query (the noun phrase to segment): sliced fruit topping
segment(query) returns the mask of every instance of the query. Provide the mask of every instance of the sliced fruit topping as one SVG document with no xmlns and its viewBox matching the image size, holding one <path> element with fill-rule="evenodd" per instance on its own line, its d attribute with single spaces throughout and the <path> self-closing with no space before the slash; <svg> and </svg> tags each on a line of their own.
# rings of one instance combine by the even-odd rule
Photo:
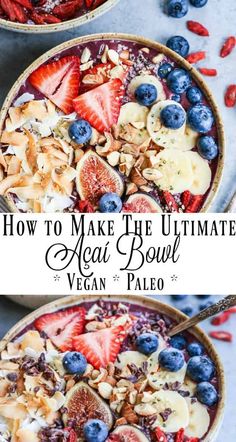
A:
<svg viewBox="0 0 236 442">
<path fill-rule="evenodd" d="M 98 419 L 105 423 L 109 430 L 113 424 L 113 419 L 111 411 L 109 407 L 93 389 L 83 382 L 79 382 L 71 389 L 69 391 L 66 396 L 66 400 L 64 405 L 67 411 L 63 414 L 63 420 L 67 426 L 67 421 L 73 420 L 75 423 L 75 430 L 79 439 L 79 440 L 83 440 L 83 433 L 84 425 L 91 419 Z"/>
<path fill-rule="evenodd" d="M 34 324 L 37 330 L 44 332 L 61 351 L 66 351 L 72 349 L 72 341 L 73 337 L 82 333 L 83 333 L 85 322 L 85 316 L 86 312 L 84 308 L 78 307 L 73 307 L 62 311 L 46 314 L 36 319 Z"/>
<path fill-rule="evenodd" d="M 86 358 L 88 362 L 98 369 L 102 367 L 106 367 L 109 362 L 113 362 L 115 361 L 120 350 L 121 345 L 126 336 L 126 332 L 122 326 L 117 326 L 119 327 L 114 327 L 100 330 L 98 331 L 85 334 L 78 336 L 73 339 L 73 347 L 79 352 L 83 354 Z"/>
<path fill-rule="evenodd" d="M 100 132 L 109 131 L 113 124 L 116 124 L 118 120 L 121 104 L 121 100 L 123 96 L 122 83 L 121 79 L 114 79 L 81 95 L 74 100 L 74 108 L 78 115 L 86 120 L 96 129 Z"/>
<path fill-rule="evenodd" d="M 119 354 L 115 363 L 116 367 L 121 370 L 129 365 L 134 364 L 140 369 L 147 360 L 147 356 L 143 354 L 142 354 L 138 351 L 128 350 Z"/>
<path fill-rule="evenodd" d="M 136 426 L 126 425 L 120 425 L 112 432 L 107 440 L 107 442 L 124 442 L 122 441 L 129 442 L 148 442 L 149 440 L 142 431 L 135 427 Z"/>
<path fill-rule="evenodd" d="M 207 191 L 210 186 L 211 180 L 211 176 L 212 176 L 210 167 L 207 160 L 203 159 L 197 152 L 186 152 L 185 154 L 186 158 L 189 158 L 191 165 L 193 177 L 193 180 L 190 186 L 186 188 L 194 195 L 203 195 Z"/>
<path fill-rule="evenodd" d="M 60 109 L 67 114 L 73 111 L 72 100 L 77 97 L 80 81 L 80 59 L 76 56 L 68 56 L 41 66 L 30 75 L 29 80 L 32 85 L 55 104 Z"/>
<path fill-rule="evenodd" d="M 187 366 L 185 363 L 184 366 L 179 370 L 175 372 L 171 372 L 167 370 L 161 369 L 157 371 L 159 372 L 149 374 L 147 378 L 148 380 L 148 384 L 155 390 L 159 390 L 163 389 L 166 385 L 170 387 L 176 383 L 177 382 L 180 387 L 183 383 L 185 378 Z"/>
<path fill-rule="evenodd" d="M 160 172 L 160 177 L 153 182 L 162 190 L 170 192 L 172 194 L 181 193 L 186 190 L 190 190 L 193 180 L 193 172 L 192 165 L 190 157 L 187 156 L 186 152 L 182 152 L 175 149 L 165 149 L 159 153 L 158 153 L 156 157 L 158 161 L 155 166 L 155 169 Z"/>
<path fill-rule="evenodd" d="M 112 63 L 101 63 L 85 71 L 81 83 L 81 90 L 80 88 L 81 93 L 86 92 L 91 89 L 92 89 L 109 81 L 111 77 L 110 78 L 110 73 L 114 66 Z"/>
<path fill-rule="evenodd" d="M 89 149 L 78 163 L 77 168 L 77 173 L 76 182 L 77 190 L 82 200 L 86 200 L 95 206 L 97 206 L 100 199 L 103 195 L 110 192 L 115 193 L 119 196 L 123 195 L 124 187 L 123 180 L 119 174 L 104 160 L 97 154 L 93 151 Z"/>
<path fill-rule="evenodd" d="M 146 194 L 142 193 L 137 193 L 132 195 L 131 195 L 123 206 L 123 207 L 122 211 L 126 213 L 162 213 L 162 209 L 161 208 L 155 200 L 155 199 Z"/>
<path fill-rule="evenodd" d="M 210 419 L 209 414 L 206 407 L 200 403 L 198 402 L 192 402 L 190 398 L 186 398 L 185 400 L 188 406 L 189 410 L 189 423 L 186 429 L 185 430 L 185 435 L 188 437 L 196 437 L 200 439 L 201 438 L 205 435 L 209 427 L 210 423 Z"/>
</svg>

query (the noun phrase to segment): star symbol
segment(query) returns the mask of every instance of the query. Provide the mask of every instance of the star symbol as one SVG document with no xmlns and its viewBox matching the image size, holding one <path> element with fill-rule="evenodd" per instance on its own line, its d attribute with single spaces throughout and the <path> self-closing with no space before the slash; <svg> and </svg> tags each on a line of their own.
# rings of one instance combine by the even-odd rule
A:
<svg viewBox="0 0 236 442">
<path fill-rule="evenodd" d="M 114 275 L 113 278 L 114 282 L 118 282 L 120 278 L 118 275 Z"/>
<path fill-rule="evenodd" d="M 55 275 L 54 277 L 54 281 L 57 282 L 60 280 L 60 276 L 59 275 Z"/>
<path fill-rule="evenodd" d="M 172 282 L 173 282 L 177 281 L 178 277 L 177 275 L 172 275 L 171 278 Z"/>
</svg>

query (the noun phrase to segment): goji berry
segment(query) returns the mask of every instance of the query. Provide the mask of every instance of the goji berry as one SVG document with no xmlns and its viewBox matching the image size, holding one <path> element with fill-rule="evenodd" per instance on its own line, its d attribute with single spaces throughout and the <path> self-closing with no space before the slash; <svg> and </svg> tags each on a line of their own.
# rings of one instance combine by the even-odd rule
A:
<svg viewBox="0 0 236 442">
<path fill-rule="evenodd" d="M 226 311 L 222 313 L 215 317 L 211 320 L 211 324 L 217 326 L 222 324 L 228 321 L 230 316 L 230 313 Z"/>
<path fill-rule="evenodd" d="M 236 306 L 232 306 L 234 307 L 231 307 L 226 311 L 231 314 L 233 313 L 236 313 Z"/>
<path fill-rule="evenodd" d="M 194 213 L 198 211 L 201 205 L 203 198 L 203 196 L 201 195 L 195 195 L 197 196 L 193 196 L 191 201 L 186 210 L 185 209 L 185 213 Z"/>
<path fill-rule="evenodd" d="M 24 10 L 21 5 L 11 0 L 1 0 L 0 3 L 3 10 L 9 19 L 14 22 L 26 23 L 27 21 L 27 16 L 24 11 Z"/>
<path fill-rule="evenodd" d="M 156 441 L 159 442 L 167 442 L 167 438 L 165 434 L 161 429 L 160 427 L 157 427 L 155 430 Z"/>
<path fill-rule="evenodd" d="M 209 32 L 208 29 L 198 22 L 189 20 L 191 21 L 187 21 L 187 28 L 192 32 L 198 35 L 206 37 L 209 36 Z"/>
<path fill-rule="evenodd" d="M 232 51 L 235 48 L 236 44 L 236 38 L 232 36 L 228 37 L 222 47 L 220 52 L 220 56 L 223 58 L 227 57 Z"/>
<path fill-rule="evenodd" d="M 209 336 L 213 338 L 214 339 L 220 340 L 226 342 L 232 342 L 233 338 L 232 334 L 230 332 L 224 331 L 213 331 L 209 333 Z"/>
<path fill-rule="evenodd" d="M 225 95 L 225 105 L 228 107 L 234 107 L 236 103 L 236 85 L 229 85 L 227 89 Z"/>
<path fill-rule="evenodd" d="M 68 19 L 74 17 L 78 9 L 83 5 L 83 1 L 81 0 L 73 0 L 66 3 L 60 4 L 56 6 L 55 7 L 52 12 L 55 15 L 62 19 Z"/>
<path fill-rule="evenodd" d="M 177 433 L 175 438 L 175 442 L 184 442 L 184 430 L 182 427 Z"/>
<path fill-rule="evenodd" d="M 197 63 L 197 62 L 205 59 L 206 57 L 206 52 L 204 51 L 197 51 L 199 52 L 192 53 L 187 56 L 186 59 L 189 63 L 193 64 Z"/>
<path fill-rule="evenodd" d="M 93 5 L 93 1 L 95 0 L 85 0 L 86 7 L 89 8 Z"/>
<path fill-rule="evenodd" d="M 68 427 L 67 427 L 66 426 L 65 431 L 69 433 L 69 436 L 67 440 L 69 442 L 77 442 L 77 435 L 75 431 L 72 428 Z"/>
<path fill-rule="evenodd" d="M 199 442 L 199 438 L 198 438 L 190 437 L 192 438 L 188 438 L 186 442 Z"/>
<path fill-rule="evenodd" d="M 19 4 L 27 9 L 31 10 L 33 9 L 32 2 L 31 4 L 30 0 L 15 0 L 15 2 L 19 3 Z"/>
<path fill-rule="evenodd" d="M 184 210 L 186 210 L 190 203 L 192 196 L 191 192 L 189 191 L 184 191 L 181 196 L 181 200 L 183 207 L 184 205 Z"/>
<path fill-rule="evenodd" d="M 217 76 L 217 70 L 215 69 L 203 68 L 199 68 L 199 70 L 202 75 L 209 76 Z"/>
<path fill-rule="evenodd" d="M 161 199 L 163 200 L 163 203 L 167 205 L 168 209 L 172 212 L 179 212 L 179 207 L 173 196 L 170 192 L 166 191 L 163 191 L 161 195 Z"/>
<path fill-rule="evenodd" d="M 76 209 L 78 209 L 80 213 L 93 213 L 94 211 L 94 209 L 90 202 L 85 200 L 80 200 L 76 205 Z"/>
</svg>

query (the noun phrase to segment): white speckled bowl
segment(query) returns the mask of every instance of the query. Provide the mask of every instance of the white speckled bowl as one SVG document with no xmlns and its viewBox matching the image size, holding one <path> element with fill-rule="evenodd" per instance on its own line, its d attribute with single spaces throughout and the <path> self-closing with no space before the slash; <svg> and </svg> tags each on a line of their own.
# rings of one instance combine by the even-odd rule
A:
<svg viewBox="0 0 236 442">
<path fill-rule="evenodd" d="M 49 313 L 85 302 L 96 302 L 100 299 L 106 301 L 125 302 L 138 305 L 155 310 L 161 314 L 165 314 L 171 318 L 177 323 L 186 320 L 187 316 L 175 308 L 160 301 L 148 297 L 137 295 L 80 295 L 76 296 L 68 296 L 54 301 L 42 307 L 30 314 L 20 321 L 8 332 L 0 343 L 0 352 L 4 349 L 8 341 L 10 341 L 37 318 L 44 314 Z M 196 326 L 190 329 L 192 335 L 203 344 L 216 367 L 220 396 L 216 416 L 210 430 L 205 438 L 200 440 L 203 442 L 217 442 L 217 436 L 221 426 L 223 418 L 225 405 L 225 383 L 224 370 L 219 356 L 212 342 L 204 332 L 198 327 Z"/>
<path fill-rule="evenodd" d="M 39 25 L 34 25 L 18 23 L 7 20 L 0 18 L 0 28 L 13 31 L 25 33 L 36 34 L 48 33 L 55 32 L 64 31 L 69 29 L 78 27 L 91 21 L 110 10 L 114 5 L 120 1 L 118 0 L 107 0 L 106 2 L 94 10 L 87 13 L 79 17 L 55 24 Z"/>
</svg>

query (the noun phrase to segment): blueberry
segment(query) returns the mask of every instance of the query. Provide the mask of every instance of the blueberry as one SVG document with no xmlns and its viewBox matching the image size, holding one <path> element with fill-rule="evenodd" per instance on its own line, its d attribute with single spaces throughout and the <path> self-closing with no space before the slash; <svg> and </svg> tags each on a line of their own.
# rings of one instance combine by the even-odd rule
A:
<svg viewBox="0 0 236 442">
<path fill-rule="evenodd" d="M 189 124 L 193 130 L 194 130 L 201 133 L 206 133 L 210 131 L 214 123 L 214 116 L 211 109 L 207 106 L 199 103 L 190 108 L 188 111 L 188 120 Z"/>
<path fill-rule="evenodd" d="M 182 352 L 177 349 L 173 348 L 168 348 L 163 350 L 162 350 L 159 355 L 158 360 L 161 367 L 169 371 L 174 372 L 180 370 L 183 366 L 185 362 Z"/>
<path fill-rule="evenodd" d="M 217 403 L 218 399 L 218 394 L 214 386 L 208 382 L 202 382 L 198 384 L 196 388 L 196 396 L 198 400 L 202 403 L 207 406 L 212 406 Z"/>
<path fill-rule="evenodd" d="M 199 103 L 202 99 L 203 95 L 201 91 L 198 87 L 192 86 L 187 90 L 186 95 L 188 100 L 191 104 L 195 104 Z"/>
<path fill-rule="evenodd" d="M 201 311 L 209 307 L 214 304 L 214 302 L 209 300 L 209 301 L 206 302 L 199 305 L 199 311 Z"/>
<path fill-rule="evenodd" d="M 190 305 L 186 305 L 185 307 L 181 308 L 182 313 L 186 314 L 188 316 L 192 316 L 194 311 L 193 307 Z"/>
<path fill-rule="evenodd" d="M 170 72 L 171 72 L 173 68 L 171 64 L 169 63 L 164 63 L 159 67 L 158 71 L 158 75 L 159 75 L 161 79 L 166 78 Z"/>
<path fill-rule="evenodd" d="M 171 295 L 171 298 L 176 301 L 179 301 L 184 299 L 189 295 Z"/>
<path fill-rule="evenodd" d="M 82 354 L 78 352 L 69 352 L 65 354 L 65 355 L 62 362 L 63 362 L 63 366 L 66 372 L 70 374 L 74 374 L 83 375 L 86 370 L 87 365 L 87 361 L 83 354 Z"/>
<path fill-rule="evenodd" d="M 176 102 L 180 103 L 181 99 L 181 96 L 177 94 L 173 94 L 175 95 L 172 95 L 171 100 L 176 101 Z"/>
<path fill-rule="evenodd" d="M 175 335 L 177 336 L 174 336 L 170 339 L 170 343 L 172 347 L 177 349 L 182 350 L 185 348 L 187 343 L 185 338 L 184 337 L 180 335 Z"/>
<path fill-rule="evenodd" d="M 158 94 L 157 89 L 154 84 L 143 83 L 145 84 L 141 84 L 135 91 L 135 97 L 137 100 L 139 104 L 146 106 L 151 106 L 157 100 Z"/>
<path fill-rule="evenodd" d="M 200 8 L 206 5 L 208 1 L 209 0 L 190 0 L 190 2 L 192 5 L 193 6 L 197 8 Z"/>
<path fill-rule="evenodd" d="M 187 0 L 167 0 L 167 12 L 169 16 L 176 18 L 181 18 L 185 16 L 187 14 L 188 10 L 188 5 Z"/>
<path fill-rule="evenodd" d="M 120 197 L 115 193 L 110 192 L 103 195 L 99 201 L 99 208 L 101 212 L 108 213 L 118 213 L 121 211 L 122 207 L 122 202 Z"/>
<path fill-rule="evenodd" d="M 82 119 L 74 121 L 69 127 L 69 130 L 68 130 L 70 138 L 75 142 L 78 144 L 84 144 L 88 142 L 91 138 L 92 134 L 92 129 L 90 123 L 85 120 Z"/>
<path fill-rule="evenodd" d="M 84 426 L 83 430 L 85 439 L 88 442 L 103 442 L 107 439 L 108 435 L 108 429 L 106 424 L 102 421 L 98 419 L 91 419 L 87 421 L 87 422 Z"/>
<path fill-rule="evenodd" d="M 159 343 L 157 336 L 151 333 L 144 333 L 137 337 L 136 342 L 136 346 L 138 351 L 146 355 L 147 355 L 151 354 L 157 350 Z"/>
<path fill-rule="evenodd" d="M 219 152 L 218 147 L 215 140 L 212 136 L 206 136 L 199 137 L 197 145 L 199 154 L 205 159 L 209 161 L 212 160 L 217 157 Z"/>
<path fill-rule="evenodd" d="M 203 345 L 197 342 L 192 342 L 187 346 L 187 350 L 188 354 L 192 357 L 195 356 L 199 356 L 203 354 L 204 353 L 204 349 Z"/>
<path fill-rule="evenodd" d="M 201 356 L 195 356 L 190 358 L 188 362 L 187 369 L 187 373 L 190 378 L 195 382 L 210 381 L 213 377 L 215 373 L 215 367 L 212 361 L 206 356 L 199 355 Z"/>
<path fill-rule="evenodd" d="M 177 129 L 181 128 L 184 124 L 186 120 L 186 117 L 185 112 L 182 108 L 182 107 L 176 104 L 171 104 L 166 106 L 161 110 L 160 117 L 161 121 L 165 127 L 172 129 Z"/>
<path fill-rule="evenodd" d="M 170 38 L 169 38 L 166 43 L 166 46 L 174 51 L 183 57 L 185 57 L 188 55 L 190 47 L 188 42 L 184 37 L 180 36 L 174 36 Z"/>
<path fill-rule="evenodd" d="M 176 68 L 168 75 L 167 80 L 167 84 L 170 90 L 174 93 L 181 94 L 186 91 L 189 87 L 191 83 L 190 77 L 187 71 L 183 70 L 185 69 Z"/>
</svg>

